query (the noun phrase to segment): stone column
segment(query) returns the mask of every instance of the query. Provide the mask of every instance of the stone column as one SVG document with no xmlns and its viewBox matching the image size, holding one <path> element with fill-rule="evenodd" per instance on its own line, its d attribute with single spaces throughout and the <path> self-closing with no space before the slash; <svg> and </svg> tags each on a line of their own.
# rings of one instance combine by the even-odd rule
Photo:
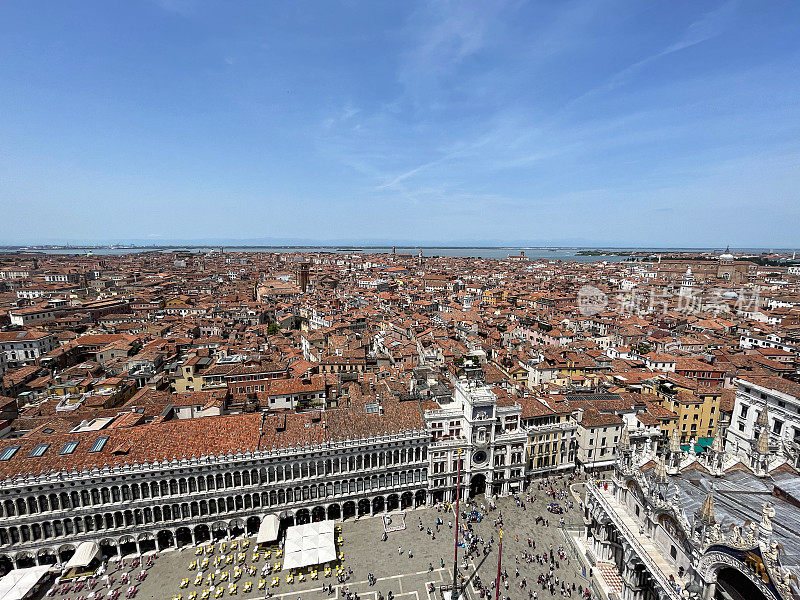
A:
<svg viewBox="0 0 800 600">
<path fill-rule="evenodd" d="M 594 555 L 598 561 L 603 561 L 603 557 L 602 554 L 603 550 L 602 537 L 602 532 L 599 532 L 597 537 L 593 537 L 594 543 Z"/>
<path fill-rule="evenodd" d="M 713 600 L 715 594 L 716 582 L 712 582 L 706 583 L 704 582 L 703 586 L 702 599 L 705 600 Z"/>
<path fill-rule="evenodd" d="M 610 562 L 611 549 L 609 542 L 609 535 L 608 526 L 606 525 L 601 528 L 601 548 L 599 557 L 602 561 L 606 562 Z"/>
<path fill-rule="evenodd" d="M 640 600 L 642 596 L 642 591 L 640 587 L 639 575 L 636 571 L 635 567 L 629 563 L 625 565 L 624 572 L 622 576 L 623 584 L 623 593 L 622 595 L 624 600 Z"/>
</svg>

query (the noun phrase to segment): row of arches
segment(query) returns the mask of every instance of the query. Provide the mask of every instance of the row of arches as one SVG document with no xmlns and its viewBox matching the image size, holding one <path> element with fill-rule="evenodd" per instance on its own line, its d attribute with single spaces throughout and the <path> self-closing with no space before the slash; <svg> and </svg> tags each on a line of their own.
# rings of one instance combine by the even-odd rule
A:
<svg viewBox="0 0 800 600">
<path fill-rule="evenodd" d="M 223 497 L 145 506 L 69 518 L 51 519 L 30 524 L 24 523 L 0 528 L 0 546 L 12 545 L 93 532 L 113 530 L 139 526 L 145 526 L 157 523 L 207 518 L 213 515 L 237 513 L 262 508 L 282 507 L 297 503 L 347 496 L 388 488 L 394 488 L 425 483 L 425 470 L 414 470 L 356 478 L 323 484 L 302 486 Z M 423 500 L 426 492 L 420 490 Z"/>
<path fill-rule="evenodd" d="M 282 523 L 288 526 L 319 521 L 327 519 L 336 520 L 372 515 L 384 512 L 414 508 L 425 505 L 427 495 L 425 490 L 417 490 L 416 493 L 409 491 L 399 494 L 391 494 L 387 496 L 378 496 L 371 499 L 367 498 L 347 501 L 342 504 L 331 504 L 326 508 L 322 506 L 298 509 L 292 517 L 282 517 Z"/>
<path fill-rule="evenodd" d="M 239 471 L 222 474 L 171 479 L 167 480 L 117 485 L 65 492 L 45 494 L 12 500 L 8 499 L 0 503 L 0 517 L 18 516 L 98 506 L 108 504 L 167 497 L 219 490 L 234 489 L 246 486 L 257 485 L 260 481 L 258 471 L 254 469 L 246 471 Z"/>
<path fill-rule="evenodd" d="M 405 448 L 400 450 L 331 459 L 324 461 L 309 461 L 282 466 L 214 474 L 176 478 L 167 480 L 107 486 L 96 488 L 7 499 L 0 503 L 0 517 L 13 517 L 54 512 L 160 498 L 171 498 L 185 495 L 235 489 L 280 481 L 292 481 L 325 474 L 335 467 L 340 474 L 349 470 L 361 472 L 378 464 L 385 465 L 385 462 L 404 461 L 425 455 L 425 448 Z M 410 479 L 405 471 L 391 471 L 372 477 L 368 488 L 356 487 L 354 492 L 425 480 L 426 471 L 421 468 L 413 471 Z M 349 492 L 348 480 L 340 482 L 325 483 L 326 496 Z M 342 463 L 348 468 L 339 471 Z M 334 491 L 326 491 L 333 485 Z M 318 496 L 309 496 L 302 499 L 314 498 Z M 311 490 L 313 486 L 303 486 Z"/>
<path fill-rule="evenodd" d="M 304 461 L 287 464 L 272 466 L 261 470 L 265 482 L 271 483 L 289 480 L 304 479 L 311 477 L 353 472 L 359 472 L 368 469 L 403 466 L 413 463 L 419 463 L 427 461 L 427 448 L 418 446 L 416 447 L 407 447 L 391 450 L 385 450 L 368 453 L 361 453 L 348 456 L 338 456 L 325 459 Z"/>
<path fill-rule="evenodd" d="M 23 524 L 7 527 L 0 527 L 0 545 L 10 545 L 88 533 L 126 529 L 160 523 L 179 522 L 187 519 L 208 517 L 213 515 L 231 513 L 256 509 L 262 506 L 260 494 L 248 494 L 208 500 L 151 506 L 64 519 L 50 520 L 39 523 Z"/>
<path fill-rule="evenodd" d="M 133 525 L 138 524 L 136 511 L 120 511 L 86 518 L 93 522 L 93 527 L 101 524 L 105 527 L 78 530 L 78 522 L 87 523 L 84 519 L 78 518 L 59 521 L 62 534 L 69 527 L 72 532 L 69 536 L 97 540 L 104 555 L 121 557 L 134 554 L 219 540 L 228 537 L 252 536 L 257 533 L 262 519 L 261 515 L 214 520 L 213 517 L 205 522 L 187 526 L 182 518 L 171 528 L 142 531 L 134 535 L 125 532 Z M 426 505 L 426 490 L 420 489 L 415 492 L 408 491 L 337 503 L 324 504 L 279 512 L 281 528 L 327 519 L 341 520 Z M 13 568 L 22 568 L 39 564 L 51 564 L 68 561 L 82 539 L 69 541 L 35 550 L 21 550 L 13 554 L 0 554 L 0 574 Z M 34 526 L 23 526 L 0 529 L 0 537 L 10 535 L 10 531 L 16 531 L 15 536 L 20 540 L 24 529 L 32 542 L 48 539 L 43 537 L 33 540 Z M 120 529 L 119 535 L 90 535 L 94 533 Z M 152 507 L 152 515 L 159 509 L 165 515 L 166 507 Z M 183 504 L 177 514 L 183 514 Z M 114 528 L 105 528 L 110 523 Z M 54 522 L 50 529 L 54 532 Z M 174 507 L 169 510 L 174 514 Z"/>
<path fill-rule="evenodd" d="M 328 498 L 377 491 L 382 489 L 421 485 L 427 483 L 427 471 L 423 469 L 415 469 L 413 470 L 359 477 L 331 482 L 277 489 L 262 493 L 266 495 L 267 500 L 265 505 L 270 506 L 294 502 Z"/>
</svg>

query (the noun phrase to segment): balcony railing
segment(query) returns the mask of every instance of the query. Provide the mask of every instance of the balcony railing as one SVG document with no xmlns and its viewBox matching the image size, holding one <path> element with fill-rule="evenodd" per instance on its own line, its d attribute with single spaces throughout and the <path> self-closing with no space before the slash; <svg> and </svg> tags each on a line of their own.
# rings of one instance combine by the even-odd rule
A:
<svg viewBox="0 0 800 600">
<path fill-rule="evenodd" d="M 599 503 L 616 527 L 623 535 L 627 543 L 631 545 L 650 573 L 663 594 L 672 600 L 683 600 L 668 578 L 639 541 L 638 534 L 628 527 L 602 492 L 602 488 L 598 488 L 592 485 L 587 485 L 586 488 Z"/>
</svg>

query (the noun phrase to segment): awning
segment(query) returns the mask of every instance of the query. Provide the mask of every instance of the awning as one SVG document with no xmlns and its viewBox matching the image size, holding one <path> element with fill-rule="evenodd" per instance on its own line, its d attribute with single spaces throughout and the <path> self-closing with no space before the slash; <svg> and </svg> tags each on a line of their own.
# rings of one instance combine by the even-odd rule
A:
<svg viewBox="0 0 800 600">
<path fill-rule="evenodd" d="M 272 542 L 277 540 L 279 531 L 279 521 L 277 516 L 273 514 L 265 516 L 260 525 L 256 541 L 257 544 Z"/>
<path fill-rule="evenodd" d="M 326 563 L 328 562 L 335 561 L 337 558 L 335 547 L 324 546 L 319 549 L 318 558 L 318 564 Z"/>
<path fill-rule="evenodd" d="M 330 562 L 336 559 L 336 552 L 334 538 L 334 521 L 322 521 L 291 527 L 287 530 L 284 548 L 284 569 L 293 569 Z"/>
<path fill-rule="evenodd" d="M 13 569 L 0 580 L 0 599 L 5 600 L 20 600 L 26 597 L 41 580 L 42 578 L 50 569 L 48 565 L 19 569 Z"/>
<path fill-rule="evenodd" d="M 699 438 L 696 443 L 694 447 L 694 451 L 696 454 L 700 454 L 713 444 L 714 438 L 712 437 L 705 438 Z M 689 444 L 681 446 L 681 451 L 689 451 Z"/>
<path fill-rule="evenodd" d="M 302 547 L 303 543 L 302 538 L 292 537 L 294 538 L 288 539 L 288 532 L 286 541 L 284 545 L 284 553 L 288 555 L 288 554 L 296 552 L 302 551 Z"/>
<path fill-rule="evenodd" d="M 83 542 L 77 549 L 75 553 L 65 566 L 66 569 L 81 568 L 89 566 L 92 561 L 101 557 L 100 549 L 98 544 L 93 542 Z"/>
</svg>

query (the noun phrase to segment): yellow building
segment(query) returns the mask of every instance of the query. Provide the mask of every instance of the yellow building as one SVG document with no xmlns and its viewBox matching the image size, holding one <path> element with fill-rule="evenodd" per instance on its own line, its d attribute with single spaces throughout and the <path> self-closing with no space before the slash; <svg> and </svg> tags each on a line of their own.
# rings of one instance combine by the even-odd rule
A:
<svg viewBox="0 0 800 600">
<path fill-rule="evenodd" d="M 486 305 L 493 306 L 505 301 L 508 295 L 508 291 L 503 288 L 496 288 L 484 291 L 481 299 L 481 303 Z"/>
<path fill-rule="evenodd" d="M 86 392 L 91 389 L 93 381 L 91 378 L 85 377 L 81 378 L 69 379 L 54 383 L 48 390 L 48 395 L 56 397 L 78 396 Z"/>
<path fill-rule="evenodd" d="M 668 438 L 676 426 L 679 430 L 682 445 L 688 443 L 690 439 L 712 438 L 719 417 L 720 403 L 723 393 L 723 388 L 696 387 L 696 382 L 675 374 L 668 374 L 642 382 L 642 393 L 656 395 L 658 405 L 675 413 L 677 417 L 675 421 L 661 422 L 662 434 Z"/>
<path fill-rule="evenodd" d="M 223 376 L 231 368 L 223 369 L 221 375 L 218 369 L 213 369 L 212 365 L 214 361 L 209 357 L 201 356 L 203 357 L 194 356 L 189 358 L 181 365 L 176 370 L 172 376 L 172 391 L 176 393 L 182 393 L 194 391 L 201 391 L 210 387 L 224 387 L 226 386 Z"/>
</svg>

